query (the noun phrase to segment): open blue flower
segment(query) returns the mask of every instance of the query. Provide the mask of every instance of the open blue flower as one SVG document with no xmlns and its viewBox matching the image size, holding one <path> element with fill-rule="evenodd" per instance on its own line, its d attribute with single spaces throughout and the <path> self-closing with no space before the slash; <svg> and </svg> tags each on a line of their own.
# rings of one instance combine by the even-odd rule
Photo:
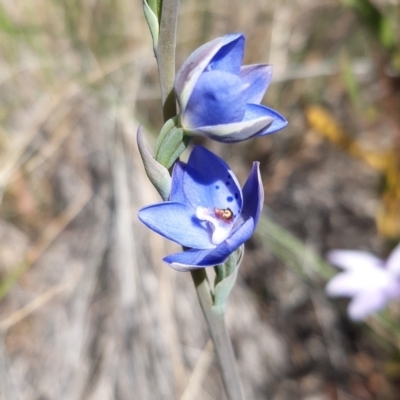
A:
<svg viewBox="0 0 400 400">
<path fill-rule="evenodd" d="M 254 161 L 252 169 L 242 191 L 234 174 L 223 160 L 201 146 L 195 146 L 189 158 L 188 163 L 179 162 L 175 164 L 172 176 L 172 183 L 169 201 L 145 207 L 139 211 L 138 215 L 140 220 L 151 229 L 163 236 L 181 245 L 188 250 L 167 256 L 163 259 L 177 270 L 184 271 L 222 264 L 228 259 L 229 255 L 251 237 L 256 226 L 263 203 L 263 188 L 259 171 L 259 163 Z"/>
<path fill-rule="evenodd" d="M 260 103 L 271 81 L 272 69 L 270 65 L 261 64 L 241 66 L 244 51 L 245 37 L 241 34 L 231 34 L 216 39 L 205 44 L 192 53 L 177 73 L 175 81 L 175 90 L 180 109 L 180 123 L 187 135 L 202 135 L 221 142 L 239 142 L 257 136 L 261 136 L 273 133 L 285 127 L 288 123 L 280 114 Z"/>
</svg>

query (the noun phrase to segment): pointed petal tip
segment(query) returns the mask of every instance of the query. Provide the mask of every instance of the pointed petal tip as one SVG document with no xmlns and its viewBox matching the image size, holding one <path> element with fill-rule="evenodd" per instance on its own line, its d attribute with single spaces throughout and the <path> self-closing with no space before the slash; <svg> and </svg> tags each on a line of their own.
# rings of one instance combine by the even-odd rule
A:
<svg viewBox="0 0 400 400">
<path fill-rule="evenodd" d="M 223 38 L 225 39 L 225 43 L 229 43 L 236 40 L 244 38 L 243 39 L 245 40 L 246 38 L 244 34 L 240 32 L 238 32 L 234 33 L 228 34 L 222 37 Z"/>
<path fill-rule="evenodd" d="M 287 127 L 288 123 L 288 122 L 283 116 L 278 113 L 276 113 L 275 119 L 269 127 L 258 136 L 263 136 L 275 133 Z"/>
</svg>

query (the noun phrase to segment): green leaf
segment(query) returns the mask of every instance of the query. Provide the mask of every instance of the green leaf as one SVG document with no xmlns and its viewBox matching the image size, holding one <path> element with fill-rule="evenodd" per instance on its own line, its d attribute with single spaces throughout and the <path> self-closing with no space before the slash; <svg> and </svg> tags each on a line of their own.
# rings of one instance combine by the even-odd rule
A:
<svg viewBox="0 0 400 400">
<path fill-rule="evenodd" d="M 156 161 L 148 150 L 145 144 L 144 136 L 142 126 L 139 126 L 137 137 L 137 141 L 139 150 L 144 166 L 147 175 L 149 179 L 160 195 L 164 201 L 168 200 L 169 195 L 171 186 L 171 178 L 167 169 L 162 165 Z"/>
<path fill-rule="evenodd" d="M 162 2 L 162 0 L 148 0 L 147 3 L 150 8 L 157 17 L 158 21 L 161 21 Z M 145 1 L 147 0 L 143 0 Z"/>
<path fill-rule="evenodd" d="M 154 3 L 158 3 L 161 1 L 157 0 L 149 1 L 143 0 L 143 4 L 144 12 L 147 23 L 149 27 L 153 42 L 153 48 L 156 49 L 158 44 L 159 32 L 159 23 L 158 12 L 157 7 L 154 6 Z"/>
<path fill-rule="evenodd" d="M 215 267 L 217 275 L 216 276 L 214 291 L 214 305 L 213 307 L 221 312 L 225 312 L 226 304 L 228 298 L 233 288 L 236 281 L 237 275 L 238 270 L 243 257 L 244 251 L 244 247 L 243 245 L 232 254 L 231 254 L 227 261 L 223 264 Z"/>
<path fill-rule="evenodd" d="M 321 258 L 310 248 L 288 231 L 277 223 L 264 212 L 260 216 L 256 230 L 256 235 L 261 238 L 266 247 L 279 259 L 289 267 L 289 268 L 307 281 L 310 281 L 312 276 L 314 283 L 318 281 L 322 284 L 327 280 L 333 277 L 337 272 L 337 270 Z"/>
<path fill-rule="evenodd" d="M 185 135 L 183 129 L 178 126 L 178 118 L 174 117 L 167 121 L 163 127 L 158 138 L 156 146 L 155 155 L 156 160 L 166 168 L 169 169 L 183 152 L 189 145 L 191 138 Z"/>
</svg>

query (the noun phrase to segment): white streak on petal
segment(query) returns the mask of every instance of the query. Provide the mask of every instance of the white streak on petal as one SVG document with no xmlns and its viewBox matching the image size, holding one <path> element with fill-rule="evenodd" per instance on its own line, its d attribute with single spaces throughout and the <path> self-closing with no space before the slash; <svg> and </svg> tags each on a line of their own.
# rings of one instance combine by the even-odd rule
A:
<svg viewBox="0 0 400 400">
<path fill-rule="evenodd" d="M 273 123 L 273 118 L 266 116 L 247 121 L 244 121 L 226 124 L 210 126 L 199 127 L 195 129 L 185 129 L 185 133 L 189 135 L 197 135 L 204 136 L 217 141 L 231 143 L 246 140 L 256 135 Z"/>
</svg>

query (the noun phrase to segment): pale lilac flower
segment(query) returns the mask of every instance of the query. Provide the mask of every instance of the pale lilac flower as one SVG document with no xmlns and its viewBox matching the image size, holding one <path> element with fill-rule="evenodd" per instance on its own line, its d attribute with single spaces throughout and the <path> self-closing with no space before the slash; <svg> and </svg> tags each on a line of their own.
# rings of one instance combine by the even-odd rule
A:
<svg viewBox="0 0 400 400">
<path fill-rule="evenodd" d="M 345 250 L 334 250 L 328 253 L 327 260 L 333 264 L 345 270 L 345 271 L 332 278 L 326 287 L 326 291 L 329 296 L 336 297 L 340 296 L 352 298 L 348 308 L 348 313 L 351 319 L 356 320 L 361 320 L 378 311 L 384 308 L 391 299 L 400 299 L 400 243 L 393 251 L 387 260 L 383 260 L 365 251 Z"/>
</svg>

